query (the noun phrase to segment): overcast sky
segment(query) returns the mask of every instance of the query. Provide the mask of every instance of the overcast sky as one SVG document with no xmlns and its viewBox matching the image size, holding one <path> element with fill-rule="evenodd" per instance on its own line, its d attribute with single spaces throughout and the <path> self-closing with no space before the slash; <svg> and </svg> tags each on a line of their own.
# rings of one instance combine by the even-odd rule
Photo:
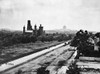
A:
<svg viewBox="0 0 100 74">
<path fill-rule="evenodd" d="M 38 25 L 43 23 L 44 29 L 59 29 L 64 27 L 62 26 L 66 25 L 67 28 L 72 29 L 82 29 L 96 31 L 100 31 L 100 0 L 0 0 L 0 28 L 5 28 L 18 30 L 22 30 L 22 27 L 27 24 L 27 20 L 31 19 L 30 20 L 32 21 L 32 25 L 36 24 Z"/>
</svg>

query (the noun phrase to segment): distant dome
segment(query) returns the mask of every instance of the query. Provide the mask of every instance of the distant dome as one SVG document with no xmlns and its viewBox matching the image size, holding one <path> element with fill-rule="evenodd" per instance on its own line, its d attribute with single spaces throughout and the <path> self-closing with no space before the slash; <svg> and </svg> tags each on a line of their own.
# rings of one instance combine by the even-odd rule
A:
<svg viewBox="0 0 100 74">
<path fill-rule="evenodd" d="M 66 26 L 64 24 L 63 29 L 66 30 Z"/>
</svg>

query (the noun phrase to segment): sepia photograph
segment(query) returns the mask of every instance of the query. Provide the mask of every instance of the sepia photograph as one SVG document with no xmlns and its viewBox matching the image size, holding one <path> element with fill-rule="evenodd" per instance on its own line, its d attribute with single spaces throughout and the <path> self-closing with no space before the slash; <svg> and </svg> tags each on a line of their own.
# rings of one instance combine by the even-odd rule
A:
<svg viewBox="0 0 100 74">
<path fill-rule="evenodd" d="M 0 0 L 0 74 L 100 74 L 100 0 Z"/>
</svg>

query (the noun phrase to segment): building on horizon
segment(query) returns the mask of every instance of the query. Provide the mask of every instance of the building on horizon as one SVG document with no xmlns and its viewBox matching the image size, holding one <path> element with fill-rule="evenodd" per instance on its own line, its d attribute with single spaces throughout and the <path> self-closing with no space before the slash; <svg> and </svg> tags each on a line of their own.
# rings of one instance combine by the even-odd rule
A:
<svg viewBox="0 0 100 74">
<path fill-rule="evenodd" d="M 43 27 L 41 23 L 38 29 L 37 30 L 37 25 L 35 23 L 34 28 L 35 29 L 32 28 L 31 21 L 29 19 L 27 22 L 27 29 L 24 25 L 23 30 L 23 34 L 31 34 L 36 36 L 40 36 L 45 34 L 45 30 L 44 32 Z"/>
<path fill-rule="evenodd" d="M 63 29 L 64 30 L 66 30 L 66 26 L 64 24 Z"/>
</svg>

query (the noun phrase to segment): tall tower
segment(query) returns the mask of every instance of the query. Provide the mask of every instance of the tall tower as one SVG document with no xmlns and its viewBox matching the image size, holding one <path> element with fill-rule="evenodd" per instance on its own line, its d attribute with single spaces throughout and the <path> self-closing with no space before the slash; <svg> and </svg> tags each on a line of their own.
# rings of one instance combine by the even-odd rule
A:
<svg viewBox="0 0 100 74">
<path fill-rule="evenodd" d="M 37 27 L 35 23 L 34 30 L 37 30 Z"/>
<path fill-rule="evenodd" d="M 27 22 L 27 30 L 32 30 L 31 21 L 29 19 Z"/>
<path fill-rule="evenodd" d="M 25 25 L 23 28 L 23 34 L 25 34 Z"/>
<path fill-rule="evenodd" d="M 40 23 L 39 30 L 39 35 L 43 35 L 43 27 Z"/>
<path fill-rule="evenodd" d="M 37 27 L 35 23 L 34 30 L 34 34 L 36 37 L 38 32 L 37 31 Z"/>
</svg>

